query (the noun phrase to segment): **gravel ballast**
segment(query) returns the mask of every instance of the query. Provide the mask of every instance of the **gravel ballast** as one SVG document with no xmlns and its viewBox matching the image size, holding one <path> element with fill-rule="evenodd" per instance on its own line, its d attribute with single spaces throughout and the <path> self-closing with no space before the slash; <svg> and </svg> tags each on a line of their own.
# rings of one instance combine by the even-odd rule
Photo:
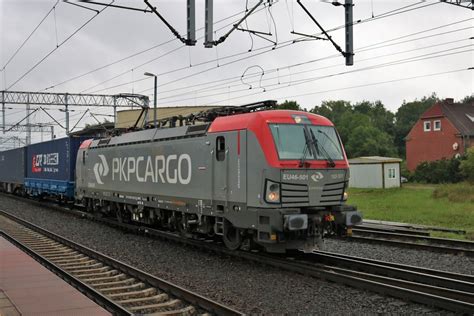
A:
<svg viewBox="0 0 474 316">
<path fill-rule="evenodd" d="M 46 229 L 159 277 L 248 314 L 351 314 L 372 314 L 377 313 L 446 315 L 451 313 L 361 290 L 249 262 L 207 253 L 174 243 L 131 234 L 91 221 L 70 215 L 36 206 L 0 195 L 0 209 L 6 211 Z M 404 249 L 335 241 L 330 241 L 326 244 L 331 251 L 445 270 L 472 274 L 473 259 L 448 255 L 433 254 L 425 251 L 409 251 Z"/>
</svg>

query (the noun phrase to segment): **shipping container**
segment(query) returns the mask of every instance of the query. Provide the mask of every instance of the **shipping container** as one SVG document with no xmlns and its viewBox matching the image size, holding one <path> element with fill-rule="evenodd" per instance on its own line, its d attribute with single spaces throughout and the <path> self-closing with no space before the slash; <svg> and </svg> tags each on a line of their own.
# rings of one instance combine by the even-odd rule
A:
<svg viewBox="0 0 474 316">
<path fill-rule="evenodd" d="M 82 141 L 88 137 L 67 137 L 30 145 L 26 148 L 26 172 L 25 187 L 28 192 L 33 195 L 55 195 L 70 199 L 74 198 L 75 165 L 77 152 Z"/>
<path fill-rule="evenodd" d="M 0 187 L 4 190 L 8 192 L 13 192 L 23 186 L 25 177 L 25 153 L 26 147 L 19 148 L 0 152 Z"/>
</svg>

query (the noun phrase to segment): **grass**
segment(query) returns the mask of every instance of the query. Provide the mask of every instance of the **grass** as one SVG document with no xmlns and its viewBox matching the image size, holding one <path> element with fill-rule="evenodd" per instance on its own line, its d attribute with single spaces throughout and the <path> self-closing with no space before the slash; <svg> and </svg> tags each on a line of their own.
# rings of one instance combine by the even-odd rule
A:
<svg viewBox="0 0 474 316">
<path fill-rule="evenodd" d="M 405 185 L 401 188 L 383 189 L 359 189 L 353 188 L 349 189 L 349 195 L 348 204 L 357 205 L 358 209 L 364 214 L 364 218 L 369 219 L 403 222 L 423 225 L 444 227 L 465 230 L 467 235 L 460 235 L 448 233 L 433 232 L 432 236 L 450 238 L 469 239 L 474 240 L 474 186 L 466 183 L 446 185 Z"/>
</svg>

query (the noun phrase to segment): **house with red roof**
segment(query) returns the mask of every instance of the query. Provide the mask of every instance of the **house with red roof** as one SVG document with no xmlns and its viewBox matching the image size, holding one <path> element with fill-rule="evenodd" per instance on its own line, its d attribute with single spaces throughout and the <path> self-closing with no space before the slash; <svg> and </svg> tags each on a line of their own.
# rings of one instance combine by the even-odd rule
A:
<svg viewBox="0 0 474 316">
<path fill-rule="evenodd" d="M 421 162 L 439 160 L 444 158 L 449 159 L 455 157 L 459 157 L 464 154 L 469 147 L 474 146 L 474 102 L 466 104 L 456 103 L 450 98 L 435 104 L 430 108 L 424 112 L 412 128 L 406 137 L 406 153 L 407 169 L 413 172 Z"/>
</svg>

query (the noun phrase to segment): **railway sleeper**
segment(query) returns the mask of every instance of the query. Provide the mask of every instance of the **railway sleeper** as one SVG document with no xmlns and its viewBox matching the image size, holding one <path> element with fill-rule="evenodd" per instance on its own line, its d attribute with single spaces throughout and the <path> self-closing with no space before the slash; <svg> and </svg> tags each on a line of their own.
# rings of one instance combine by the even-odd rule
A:
<svg viewBox="0 0 474 316">
<path fill-rule="evenodd" d="M 169 300 L 169 296 L 168 295 L 164 293 L 162 293 L 152 296 L 145 297 L 139 298 L 127 299 L 123 300 L 119 300 L 118 303 L 122 305 L 133 304 L 141 303 L 150 301 L 163 302 Z"/>
<path fill-rule="evenodd" d="M 50 238 L 37 234 L 36 234 L 32 231 L 16 230 L 11 234 L 16 238 L 21 238 L 27 240 L 51 240 Z"/>
<path fill-rule="evenodd" d="M 108 297 L 113 299 L 118 298 L 134 298 L 142 296 L 149 296 L 153 295 L 157 293 L 157 290 L 154 288 L 147 288 L 139 291 L 135 291 L 119 293 L 109 294 L 107 295 Z"/>
<path fill-rule="evenodd" d="M 46 247 L 47 245 L 51 246 L 55 246 L 59 245 L 59 243 L 52 241 L 41 241 L 37 242 L 31 241 L 26 241 L 22 240 L 22 242 L 26 244 L 30 247 Z"/>
<path fill-rule="evenodd" d="M 74 250 L 70 249 L 66 250 L 58 250 L 44 251 L 38 252 L 43 256 L 57 256 L 70 254 L 75 252 Z"/>
<path fill-rule="evenodd" d="M 54 251 L 62 250 L 66 250 L 70 249 L 70 248 L 62 246 L 56 246 L 55 245 L 53 246 L 34 247 L 29 247 L 35 251 L 41 253 L 56 250 Z"/>
<path fill-rule="evenodd" d="M 162 311 L 155 313 L 149 313 L 146 315 L 151 316 L 171 316 L 180 315 L 184 316 L 185 315 L 194 315 L 196 314 L 196 310 L 195 307 L 190 305 L 191 306 L 188 306 L 179 310 L 166 311 Z M 206 313 L 204 314 L 200 315 L 202 316 L 210 316 L 210 314 Z"/>
<path fill-rule="evenodd" d="M 29 236 L 24 235 L 20 235 L 20 236 L 16 234 L 12 234 L 14 238 L 21 240 L 22 242 L 29 243 L 37 243 L 44 242 L 42 243 L 50 242 L 54 242 L 54 241 L 46 237 L 42 237 L 38 236 L 39 237 L 28 235 Z"/>
<path fill-rule="evenodd" d="M 83 276 L 81 276 L 81 279 L 85 282 L 89 283 L 93 285 L 103 283 L 101 282 L 106 282 L 114 280 L 119 280 L 125 277 L 126 277 L 126 275 L 122 273 L 120 273 L 115 275 L 109 276 L 100 277 L 90 278 L 83 278 Z M 119 271 L 113 270 L 114 271 L 118 272 Z"/>
<path fill-rule="evenodd" d="M 93 273 L 97 273 L 105 271 L 110 270 L 110 268 L 109 266 L 105 266 L 101 263 L 96 263 L 98 264 L 88 266 L 81 268 L 77 268 L 71 269 L 65 268 L 69 273 L 74 274 L 78 276 L 81 276 L 81 274 Z"/>
<path fill-rule="evenodd" d="M 54 256 L 44 256 L 46 257 L 51 261 L 57 261 L 55 260 L 62 261 L 66 261 L 70 259 L 70 258 L 74 258 L 87 257 L 77 252 L 74 253 L 66 255 Z"/>
<path fill-rule="evenodd" d="M 88 258 L 90 260 L 84 259 L 81 261 L 72 261 L 74 262 L 69 261 L 62 263 L 54 262 L 60 265 L 64 268 L 71 269 L 83 267 L 94 266 L 92 265 L 98 264 L 98 261 L 97 260 Z"/>
<path fill-rule="evenodd" d="M 137 282 L 139 283 L 135 283 L 128 285 L 115 287 L 105 288 L 101 289 L 100 291 L 105 294 L 113 292 L 117 292 L 127 290 L 137 289 L 141 289 L 146 287 L 146 284 L 142 282 Z"/>
<path fill-rule="evenodd" d="M 95 289 L 106 289 L 110 287 L 122 285 L 127 284 L 132 284 L 139 281 L 134 278 L 127 278 L 127 279 L 109 282 L 98 283 L 93 285 Z"/>
<path fill-rule="evenodd" d="M 133 312 L 141 311 L 141 313 L 142 313 L 149 310 L 158 310 L 170 308 L 175 308 L 182 304 L 182 301 L 178 299 L 174 299 L 163 303 L 154 304 L 146 305 L 140 305 L 127 308 L 129 310 Z"/>
<path fill-rule="evenodd" d="M 85 282 L 86 282 L 87 279 L 98 279 L 99 277 L 106 276 L 110 276 L 114 274 L 119 272 L 116 270 L 105 270 L 107 271 L 92 273 L 84 274 L 80 274 L 76 276 L 78 277 Z M 83 271 L 86 272 L 91 272 L 89 271 Z M 89 282 L 88 280 L 87 282 Z"/>
<path fill-rule="evenodd" d="M 54 263 L 58 264 L 69 263 L 78 262 L 82 262 L 90 259 L 89 257 L 82 255 L 76 255 L 74 256 L 62 257 L 62 256 L 55 258 L 51 258 L 50 261 L 54 261 Z"/>
</svg>

